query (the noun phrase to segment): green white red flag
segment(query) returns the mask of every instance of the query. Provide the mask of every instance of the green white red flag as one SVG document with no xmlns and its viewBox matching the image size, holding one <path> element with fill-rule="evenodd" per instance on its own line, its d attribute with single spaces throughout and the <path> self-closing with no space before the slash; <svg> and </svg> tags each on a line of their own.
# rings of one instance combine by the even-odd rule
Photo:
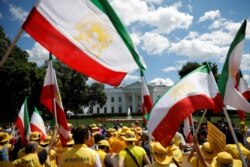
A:
<svg viewBox="0 0 250 167">
<path fill-rule="evenodd" d="M 31 129 L 31 132 L 40 132 L 41 136 L 40 140 L 45 140 L 46 138 L 46 130 L 44 122 L 39 112 L 35 106 L 33 113 L 31 117 L 30 125 Z"/>
<path fill-rule="evenodd" d="M 22 105 L 17 118 L 15 122 L 17 128 L 18 128 L 22 144 L 26 144 L 29 139 L 31 130 L 30 129 L 30 124 L 28 110 L 27 102 L 27 98 L 25 98 L 25 100 L 23 104 Z"/>
<path fill-rule="evenodd" d="M 208 65 L 203 65 L 192 72 L 186 76 L 169 89 L 154 105 L 151 112 L 147 126 L 149 131 L 154 137 L 158 141 L 164 146 L 168 146 L 175 134 L 183 120 L 195 111 L 203 109 L 210 109 L 218 112 L 222 110 L 223 105 L 221 97 L 218 88 L 211 70 Z"/>
<path fill-rule="evenodd" d="M 114 86 L 118 86 L 129 71 L 130 72 L 139 69 L 145 69 L 146 67 L 142 59 L 137 52 L 135 47 L 128 33 L 107 0 L 60 0 L 60 2 L 51 0 L 39 0 L 37 4 L 33 8 L 27 19 L 21 27 L 44 47 L 64 63 L 77 71 L 82 73 L 100 82 L 109 84 Z"/>
<path fill-rule="evenodd" d="M 151 110 L 153 105 L 151 97 L 146 83 L 143 71 L 141 71 L 141 81 L 142 97 L 142 110 L 143 120 L 144 124 L 146 124 L 149 117 L 150 113 Z"/>
<path fill-rule="evenodd" d="M 239 70 L 242 54 L 243 47 L 244 43 L 245 33 L 247 22 L 248 21 L 244 20 L 233 41 L 230 47 L 223 67 L 222 72 L 218 81 L 218 83 L 219 89 L 223 99 L 225 105 L 228 105 L 240 110 L 250 113 L 250 104 L 237 89 L 237 74 Z"/>
<path fill-rule="evenodd" d="M 70 132 L 69 130 L 67 121 L 62 103 L 60 94 L 57 82 L 56 74 L 54 68 L 53 70 L 52 62 L 52 58 L 50 55 L 50 59 L 48 63 L 48 67 L 45 78 L 41 94 L 40 98 L 40 102 L 47 108 L 54 117 L 55 117 L 56 114 L 56 120 L 58 121 L 59 127 L 59 133 L 61 142 L 64 146 L 66 144 L 70 136 Z"/>
<path fill-rule="evenodd" d="M 183 129 L 184 135 L 187 142 L 188 143 L 192 143 L 192 136 L 191 132 L 192 120 L 192 114 L 189 115 L 189 116 L 184 119 L 183 124 L 184 124 Z"/>
<path fill-rule="evenodd" d="M 237 89 L 248 102 L 250 102 L 250 91 L 244 78 L 240 69 L 237 76 L 237 85 L 236 87 Z M 237 110 L 239 117 L 242 120 L 240 121 L 245 121 L 245 112 L 241 110 Z"/>
</svg>

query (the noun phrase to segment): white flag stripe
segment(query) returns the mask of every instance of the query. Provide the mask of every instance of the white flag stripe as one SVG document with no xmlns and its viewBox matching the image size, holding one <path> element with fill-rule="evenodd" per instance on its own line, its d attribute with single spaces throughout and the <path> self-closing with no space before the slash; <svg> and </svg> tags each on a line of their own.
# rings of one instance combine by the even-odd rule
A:
<svg viewBox="0 0 250 167">
<path fill-rule="evenodd" d="M 110 21 L 107 16 L 88 0 L 82 0 L 83 2 L 77 0 L 73 1 L 69 0 L 60 0 L 60 4 L 56 1 L 46 0 L 47 1 L 42 0 L 36 8 L 59 32 L 65 36 L 80 49 L 85 52 L 89 56 L 96 61 L 115 71 L 122 71 L 126 72 L 131 71 L 138 69 L 138 66 L 132 57 L 130 52 L 123 42 L 121 38 L 118 34 Z M 103 52 L 99 52 L 97 48 L 96 52 L 92 47 L 99 40 L 100 45 L 105 45 L 110 46 L 105 49 L 100 48 Z M 82 33 L 86 33 L 90 35 L 97 35 L 96 38 L 81 40 L 76 38 L 81 38 L 84 34 Z M 94 30 L 87 26 L 90 24 L 94 24 L 99 30 Z M 105 34 L 108 39 L 104 41 L 100 41 L 105 39 L 101 39 Z M 114 61 L 114 55 L 119 55 L 117 57 L 117 61 Z M 63 13 L 63 18 L 61 14 L 61 13 Z M 85 41 L 90 40 L 87 42 Z"/>
<path fill-rule="evenodd" d="M 171 107 L 177 102 L 192 95 L 206 94 L 209 97 L 213 98 L 217 95 L 218 91 L 217 85 L 216 84 L 211 73 L 209 75 L 210 79 L 207 79 L 208 75 L 208 74 L 201 72 L 196 72 L 194 73 L 188 77 L 183 78 L 183 79 L 162 96 L 152 110 L 156 112 L 150 114 L 150 119 L 155 121 L 152 121 L 148 122 L 148 126 L 151 128 L 150 131 L 154 131 L 155 129 L 162 120 L 167 115 L 169 110 L 165 109 L 168 108 L 168 109 Z M 157 110 L 154 110 L 154 108 L 157 108 Z M 210 82 L 215 82 L 213 83 L 208 83 Z M 167 105 L 165 104 L 168 103 Z"/>
<path fill-rule="evenodd" d="M 39 115 L 36 111 L 34 111 L 31 118 L 31 124 L 32 124 L 38 128 L 39 128 L 40 132 L 42 132 L 46 137 L 46 131 L 44 122 L 41 116 L 40 117 L 40 113 Z"/>
</svg>

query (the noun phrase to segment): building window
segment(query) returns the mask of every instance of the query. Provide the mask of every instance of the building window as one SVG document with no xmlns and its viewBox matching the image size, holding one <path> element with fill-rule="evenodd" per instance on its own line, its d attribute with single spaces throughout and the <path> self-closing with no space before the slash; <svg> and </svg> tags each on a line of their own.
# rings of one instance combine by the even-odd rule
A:
<svg viewBox="0 0 250 167">
<path fill-rule="evenodd" d="M 111 102 L 114 102 L 114 97 L 111 97 Z"/>
<path fill-rule="evenodd" d="M 121 102 L 122 100 L 122 98 L 120 97 L 118 97 L 118 101 Z"/>
<path fill-rule="evenodd" d="M 99 106 L 98 108 L 97 106 L 97 114 L 99 114 L 100 110 Z"/>
<path fill-rule="evenodd" d="M 107 107 L 104 107 L 104 112 L 106 115 L 107 111 Z"/>
<path fill-rule="evenodd" d="M 122 113 L 122 108 L 123 107 L 119 106 L 119 113 Z"/>
<path fill-rule="evenodd" d="M 141 96 L 138 96 L 138 101 L 141 101 Z"/>
<path fill-rule="evenodd" d="M 111 107 L 111 113 L 114 113 L 114 107 Z"/>
<path fill-rule="evenodd" d="M 129 96 L 129 102 L 132 102 L 132 96 Z"/>
</svg>

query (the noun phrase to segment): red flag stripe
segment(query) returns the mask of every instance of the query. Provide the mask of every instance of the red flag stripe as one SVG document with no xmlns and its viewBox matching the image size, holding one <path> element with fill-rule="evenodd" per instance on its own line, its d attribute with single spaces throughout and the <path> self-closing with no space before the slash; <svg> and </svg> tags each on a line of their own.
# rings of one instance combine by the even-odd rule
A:
<svg viewBox="0 0 250 167">
<path fill-rule="evenodd" d="M 199 109 L 211 109 L 215 111 L 221 111 L 223 104 L 218 104 L 216 101 L 221 102 L 221 96 L 219 95 L 216 96 L 215 99 L 211 99 L 206 96 L 202 95 L 197 95 L 193 96 L 190 96 L 179 101 L 174 105 L 170 108 L 168 113 L 162 120 L 155 129 L 152 134 L 156 140 L 161 142 L 162 145 L 167 146 L 168 146 L 181 123 L 188 115 L 198 110 Z M 161 132 L 166 132 L 167 130 L 167 133 L 163 133 Z"/>
<path fill-rule="evenodd" d="M 37 41 L 66 64 L 84 74 L 91 77 L 100 82 L 106 83 L 117 87 L 126 75 L 127 74 L 123 72 L 115 71 L 105 67 L 92 59 L 86 54 L 78 48 L 63 35 L 54 27 L 34 8 L 33 8 L 29 17 L 23 25 L 23 29 L 33 37 Z M 96 69 L 93 72 L 93 67 Z"/>
<path fill-rule="evenodd" d="M 35 125 L 31 123 L 30 125 L 32 133 L 33 132 L 40 132 L 41 134 L 41 138 L 40 138 L 42 141 L 46 139 L 46 135 L 42 132 L 40 128 Z"/>
</svg>

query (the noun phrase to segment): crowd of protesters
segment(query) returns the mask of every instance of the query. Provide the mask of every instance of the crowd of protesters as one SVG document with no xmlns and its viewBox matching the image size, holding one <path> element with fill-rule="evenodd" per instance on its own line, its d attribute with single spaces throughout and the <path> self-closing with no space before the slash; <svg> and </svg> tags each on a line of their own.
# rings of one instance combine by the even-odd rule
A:
<svg viewBox="0 0 250 167">
<path fill-rule="evenodd" d="M 208 166 L 217 167 L 238 167 L 243 166 L 242 158 L 230 131 L 227 123 L 223 118 L 214 124 L 226 135 L 226 142 L 225 149 L 221 152 L 216 152 L 212 144 L 207 139 L 207 123 L 202 123 L 197 134 L 193 136 L 191 143 L 187 143 L 181 127 L 170 143 L 169 146 L 165 147 L 151 136 L 148 131 L 141 127 L 137 120 L 129 126 L 124 126 L 117 121 L 112 128 L 106 128 L 102 124 L 98 125 L 94 124 L 75 127 L 71 124 L 67 124 L 71 130 L 70 138 L 65 146 L 61 144 L 58 133 L 58 127 L 50 128 L 47 129 L 48 134 L 45 140 L 41 140 L 41 134 L 38 132 L 32 132 L 29 140 L 24 145 L 15 137 L 11 135 L 11 128 L 7 127 L 4 129 L 0 128 L 0 167 L 86 167 L 138 167 L 147 166 L 145 167 L 158 166 L 177 167 L 181 166 L 188 167 L 204 167 Z M 250 144 L 250 132 L 246 126 L 245 122 L 241 122 L 237 128 L 234 128 L 245 163 L 250 162 L 250 153 L 249 148 Z M 194 132 L 199 124 L 194 121 Z"/>
</svg>

